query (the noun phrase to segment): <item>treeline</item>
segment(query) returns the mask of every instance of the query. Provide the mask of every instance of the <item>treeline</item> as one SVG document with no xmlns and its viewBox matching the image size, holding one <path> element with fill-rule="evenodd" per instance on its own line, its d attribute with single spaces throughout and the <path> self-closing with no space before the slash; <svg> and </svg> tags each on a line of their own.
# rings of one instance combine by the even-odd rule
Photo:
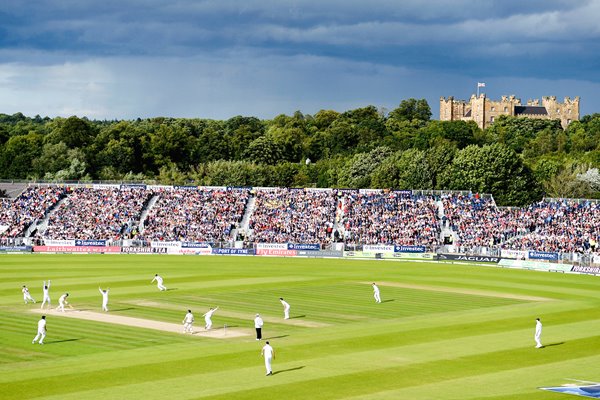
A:
<svg viewBox="0 0 600 400">
<path fill-rule="evenodd" d="M 407 99 L 388 114 L 372 106 L 342 112 L 323 110 L 311 116 L 296 112 L 293 116 L 280 115 L 271 120 L 237 116 L 227 120 L 157 118 L 129 121 L 91 121 L 85 118 L 47 118 L 0 114 L 0 179 L 150 181 L 166 184 L 305 187 L 312 186 L 322 187 L 471 190 L 475 192 L 492 193 L 499 205 L 523 205 L 540 199 L 543 195 L 555 197 L 592 197 L 598 194 L 594 182 L 580 177 L 600 165 L 600 113 L 585 117 L 563 130 L 558 121 L 502 117 L 483 132 L 474 122 L 431 120 L 431 109 L 425 100 Z"/>
</svg>

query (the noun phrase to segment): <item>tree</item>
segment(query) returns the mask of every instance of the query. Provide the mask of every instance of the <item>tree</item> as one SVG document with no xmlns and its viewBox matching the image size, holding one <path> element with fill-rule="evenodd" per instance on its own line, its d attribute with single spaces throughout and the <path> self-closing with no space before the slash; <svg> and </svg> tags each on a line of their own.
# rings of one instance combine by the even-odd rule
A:
<svg viewBox="0 0 600 400">
<path fill-rule="evenodd" d="M 577 179 L 582 182 L 586 183 L 592 189 L 596 191 L 600 190 L 600 174 L 598 168 L 590 168 L 584 173 L 577 173 Z"/>
<path fill-rule="evenodd" d="M 440 186 L 454 190 L 470 190 L 481 193 L 491 193 L 499 205 L 521 206 L 531 203 L 540 199 L 542 195 L 541 187 L 535 180 L 530 169 L 523 163 L 521 158 L 511 149 L 501 144 L 494 144 L 481 147 L 473 145 L 459 151 L 453 161 L 451 166 L 440 175 Z"/>
<path fill-rule="evenodd" d="M 559 120 L 549 120 L 515 117 L 503 115 L 497 118 L 496 121 L 487 128 L 488 134 L 498 142 L 503 144 L 512 149 L 518 153 L 522 153 L 529 142 L 535 139 L 538 134 L 546 129 L 563 131 Z"/>
<path fill-rule="evenodd" d="M 430 120 L 432 114 L 429 105 L 425 99 L 418 99 L 411 98 L 406 100 L 402 100 L 398 108 L 394 109 L 389 113 L 389 117 L 393 118 L 400 121 L 403 120 L 411 121 L 413 120 L 417 120 L 426 122 Z"/>
<path fill-rule="evenodd" d="M 379 147 L 367 153 L 360 153 L 355 155 L 346 163 L 345 167 L 341 170 L 338 184 L 343 187 L 354 188 L 369 188 L 371 185 L 371 175 L 383 160 L 384 160 L 393 153 L 390 148 L 384 147 Z"/>
<path fill-rule="evenodd" d="M 248 161 L 258 164 L 265 164 L 274 165 L 280 162 L 283 157 L 283 150 L 280 144 L 264 136 L 262 136 L 251 142 L 243 154 L 243 158 Z"/>
<path fill-rule="evenodd" d="M 4 178 L 19 179 L 27 178 L 30 174 L 34 173 L 33 166 L 33 161 L 40 154 L 42 146 L 42 136 L 34 131 L 26 135 L 13 136 L 4 144 L 4 150 L 0 155 L 0 176 Z"/>
<path fill-rule="evenodd" d="M 79 118 L 75 116 L 72 116 L 66 119 L 57 118 L 49 124 L 50 133 L 46 138 L 47 141 L 51 143 L 57 143 L 62 142 L 66 144 L 68 148 L 84 148 L 93 142 L 93 140 L 97 133 L 95 127 L 86 118 Z"/>
</svg>

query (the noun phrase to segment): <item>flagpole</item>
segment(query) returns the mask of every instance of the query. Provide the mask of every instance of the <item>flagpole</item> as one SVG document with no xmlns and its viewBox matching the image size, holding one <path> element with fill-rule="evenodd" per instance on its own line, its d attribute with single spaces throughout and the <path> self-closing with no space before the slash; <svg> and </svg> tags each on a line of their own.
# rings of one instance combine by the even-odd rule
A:
<svg viewBox="0 0 600 400">
<path fill-rule="evenodd" d="M 478 81 L 477 86 L 477 98 L 479 98 L 479 88 L 480 86 Z"/>
</svg>

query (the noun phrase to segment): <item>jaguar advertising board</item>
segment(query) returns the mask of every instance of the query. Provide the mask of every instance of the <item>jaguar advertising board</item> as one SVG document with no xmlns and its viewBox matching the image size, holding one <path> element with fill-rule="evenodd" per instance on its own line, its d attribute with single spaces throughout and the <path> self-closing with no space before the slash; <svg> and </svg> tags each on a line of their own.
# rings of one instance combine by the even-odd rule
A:
<svg viewBox="0 0 600 400">
<path fill-rule="evenodd" d="M 473 262 L 492 263 L 496 264 L 500 262 L 501 258 L 500 257 L 482 256 L 469 255 L 449 254 L 438 254 L 436 259 L 442 261 L 446 260 L 457 261 Z"/>
</svg>

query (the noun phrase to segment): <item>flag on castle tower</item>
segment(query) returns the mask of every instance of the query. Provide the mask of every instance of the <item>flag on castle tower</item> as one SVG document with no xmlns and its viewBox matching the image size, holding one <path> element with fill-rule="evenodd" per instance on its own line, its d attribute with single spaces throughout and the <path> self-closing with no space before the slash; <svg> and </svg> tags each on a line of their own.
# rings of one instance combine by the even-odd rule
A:
<svg viewBox="0 0 600 400">
<path fill-rule="evenodd" d="M 485 87 L 485 83 L 483 82 L 478 82 L 477 85 L 478 89 L 480 87 Z"/>
</svg>

